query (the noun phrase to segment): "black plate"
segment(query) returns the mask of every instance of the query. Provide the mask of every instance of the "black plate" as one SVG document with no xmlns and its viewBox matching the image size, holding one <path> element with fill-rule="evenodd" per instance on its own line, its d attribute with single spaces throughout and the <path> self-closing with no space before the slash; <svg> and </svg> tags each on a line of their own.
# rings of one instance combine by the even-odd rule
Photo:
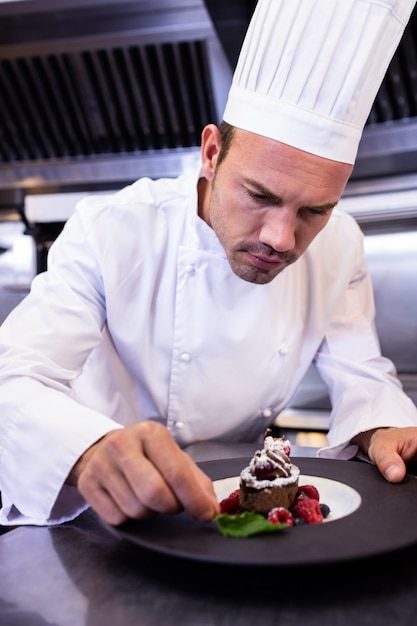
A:
<svg viewBox="0 0 417 626">
<path fill-rule="evenodd" d="M 409 475 L 401 484 L 389 484 L 375 467 L 367 463 L 309 458 L 294 458 L 293 462 L 299 466 L 302 475 L 317 476 L 337 481 L 350 486 L 360 494 L 362 501 L 359 507 L 349 515 L 328 523 L 288 528 L 281 532 L 241 539 L 224 537 L 220 534 L 214 522 L 203 524 L 195 521 L 186 513 L 174 516 L 159 515 L 149 520 L 133 521 L 114 529 L 118 536 L 135 543 L 144 548 L 171 556 L 213 563 L 252 566 L 293 566 L 334 563 L 379 555 L 397 550 L 417 543 L 417 479 Z M 214 480 L 238 476 L 242 468 L 248 464 L 249 458 L 202 462 L 198 465 Z"/>
</svg>

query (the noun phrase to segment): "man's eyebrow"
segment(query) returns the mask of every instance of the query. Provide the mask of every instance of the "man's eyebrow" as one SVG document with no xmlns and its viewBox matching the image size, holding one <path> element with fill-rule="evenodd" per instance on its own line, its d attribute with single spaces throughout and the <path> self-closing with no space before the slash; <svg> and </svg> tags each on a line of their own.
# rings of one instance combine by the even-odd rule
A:
<svg viewBox="0 0 417 626">
<path fill-rule="evenodd" d="M 243 181 L 248 184 L 257 190 L 261 194 L 267 198 L 281 204 L 282 200 L 281 197 L 277 195 L 260 183 L 250 178 L 247 178 Z"/>
<path fill-rule="evenodd" d="M 266 198 L 279 204 L 283 203 L 282 202 L 282 198 L 274 193 L 270 190 L 260 183 L 256 181 L 249 178 L 247 178 L 243 181 L 245 182 L 253 187 L 261 194 Z M 328 203 L 324 205 L 314 206 L 303 206 L 299 208 L 312 210 L 317 211 L 328 211 L 333 209 L 337 204 L 337 200 L 333 203 Z"/>
</svg>

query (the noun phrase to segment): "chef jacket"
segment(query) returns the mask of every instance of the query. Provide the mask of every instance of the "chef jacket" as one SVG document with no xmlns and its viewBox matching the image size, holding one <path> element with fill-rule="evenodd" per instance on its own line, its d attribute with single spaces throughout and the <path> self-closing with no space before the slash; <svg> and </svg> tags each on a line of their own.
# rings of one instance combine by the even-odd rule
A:
<svg viewBox="0 0 417 626">
<path fill-rule="evenodd" d="M 0 485 L 3 502 L 0 523 L 52 524 L 72 519 L 87 507 L 76 487 L 64 485 L 68 473 L 85 450 L 109 431 L 144 419 L 163 422 L 181 447 L 201 440 L 232 441 L 256 441 L 288 402 L 313 361 L 328 387 L 333 407 L 330 420 L 329 446 L 319 453 L 326 457 L 351 458 L 358 449 L 349 443 L 356 434 L 376 427 L 417 425 L 417 408 L 402 391 L 392 363 L 381 355 L 374 327 L 374 305 L 370 279 L 363 257 L 363 237 L 354 219 L 336 207 L 328 223 L 301 258 L 266 285 L 251 284 L 235 276 L 214 231 L 198 216 L 197 182 L 201 171 L 186 172 L 177 179 L 142 179 L 112 196 L 95 196 L 82 200 L 49 251 L 48 270 L 34 278 L 30 294 L 13 310 L 0 329 Z"/>
</svg>

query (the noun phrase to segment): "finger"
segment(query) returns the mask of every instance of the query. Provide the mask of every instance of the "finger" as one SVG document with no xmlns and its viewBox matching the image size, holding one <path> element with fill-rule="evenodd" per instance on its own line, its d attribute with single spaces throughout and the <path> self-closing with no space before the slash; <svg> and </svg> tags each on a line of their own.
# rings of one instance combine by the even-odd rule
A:
<svg viewBox="0 0 417 626">
<path fill-rule="evenodd" d="M 137 498 L 148 510 L 159 513 L 175 514 L 184 509 L 201 521 L 211 520 L 218 511 L 218 503 L 214 493 L 212 482 L 194 463 L 189 456 L 177 448 L 175 454 L 168 455 L 171 462 L 159 464 L 159 460 L 152 462 L 144 458 L 124 465 L 124 471 Z M 138 476 L 143 476 L 147 478 L 138 483 Z"/>
<path fill-rule="evenodd" d="M 189 467 L 189 472 L 193 482 L 191 487 L 192 491 L 190 493 L 190 488 L 186 489 L 181 484 L 178 488 L 177 494 L 183 506 L 188 512 L 201 521 L 208 521 L 220 512 L 219 502 L 215 493 L 212 480 L 204 473 L 186 453 L 182 452 L 185 464 Z M 197 504 L 193 499 L 194 493 L 199 495 L 200 499 Z"/>
<path fill-rule="evenodd" d="M 92 509 L 105 521 L 110 525 L 117 526 L 126 522 L 129 518 L 120 508 L 108 492 L 103 488 L 94 491 L 94 493 L 90 493 L 89 498 L 89 503 Z"/>
<path fill-rule="evenodd" d="M 161 441 L 159 437 L 145 437 L 143 441 L 144 451 L 147 458 L 151 459 L 164 480 L 183 508 L 196 518 L 202 521 L 208 521 L 219 512 L 219 507 L 211 480 L 195 463 L 188 455 L 179 448 L 167 430 L 163 429 L 161 436 L 164 440 L 164 448 L 161 448 Z M 160 449 L 164 449 L 164 455 L 160 454 Z"/>
<path fill-rule="evenodd" d="M 385 479 L 392 483 L 397 483 L 401 482 L 404 478 L 406 474 L 406 465 L 398 454 L 394 453 L 389 457 L 386 457 L 381 459 L 377 458 L 376 464 L 381 473 Z"/>
<path fill-rule="evenodd" d="M 144 457 L 134 459 L 129 459 L 123 466 L 124 475 L 128 481 L 134 497 L 137 501 L 141 503 L 142 508 L 155 513 L 159 513 L 174 514 L 180 512 L 183 508 L 177 496 L 154 463 Z"/>
<path fill-rule="evenodd" d="M 374 462 L 385 479 L 393 483 L 397 483 L 402 481 L 406 474 L 406 465 L 401 456 L 397 451 L 397 441 L 386 431 L 378 431 L 373 436 L 370 443 L 368 453 L 370 459 Z"/>
<path fill-rule="evenodd" d="M 128 518 L 109 491 L 98 481 L 94 479 L 94 474 L 90 474 L 88 466 L 80 475 L 78 481 L 78 490 L 85 500 L 98 515 L 108 523 L 114 525 L 118 525 L 124 523 Z"/>
</svg>

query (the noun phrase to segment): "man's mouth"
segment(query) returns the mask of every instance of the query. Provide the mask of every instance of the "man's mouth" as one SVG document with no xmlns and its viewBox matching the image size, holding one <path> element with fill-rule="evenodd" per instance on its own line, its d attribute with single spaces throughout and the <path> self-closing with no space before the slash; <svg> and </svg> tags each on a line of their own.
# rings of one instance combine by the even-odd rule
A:
<svg viewBox="0 0 417 626">
<path fill-rule="evenodd" d="M 284 259 L 268 258 L 257 256 L 247 250 L 246 255 L 248 259 L 251 264 L 259 269 L 270 271 L 278 269 L 281 269 L 287 265 L 287 263 Z"/>
</svg>

